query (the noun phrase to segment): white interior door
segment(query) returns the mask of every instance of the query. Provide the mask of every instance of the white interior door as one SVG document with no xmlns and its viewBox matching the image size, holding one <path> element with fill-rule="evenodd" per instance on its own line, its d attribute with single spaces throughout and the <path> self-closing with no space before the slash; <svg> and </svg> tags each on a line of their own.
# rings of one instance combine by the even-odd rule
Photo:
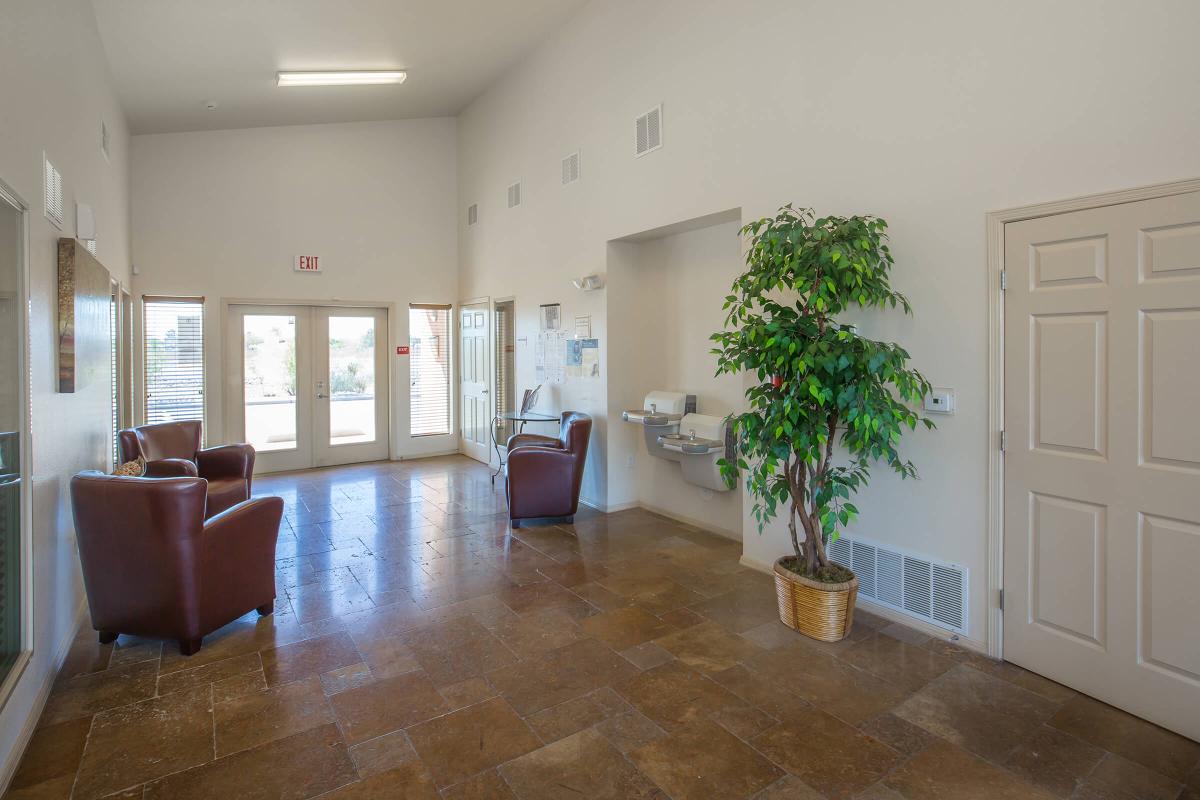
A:
<svg viewBox="0 0 1200 800">
<path fill-rule="evenodd" d="M 387 342 L 386 313 L 385 309 L 231 305 L 226 353 L 226 393 L 227 425 L 231 439 L 252 443 L 257 451 L 256 472 L 282 471 L 387 458 L 389 452 Z"/>
<path fill-rule="evenodd" d="M 489 302 L 484 301 L 460 306 L 460 348 L 461 424 L 460 449 L 462 453 L 485 463 L 489 463 L 491 443 L 489 432 L 492 417 L 489 396 L 489 313 Z"/>
<path fill-rule="evenodd" d="M 1007 659 L 1197 740 L 1200 734 L 1200 422 L 1200 192 L 1016 222 L 1005 226 L 1006 309 L 1005 316 L 1005 421 L 1004 654 Z"/>
</svg>

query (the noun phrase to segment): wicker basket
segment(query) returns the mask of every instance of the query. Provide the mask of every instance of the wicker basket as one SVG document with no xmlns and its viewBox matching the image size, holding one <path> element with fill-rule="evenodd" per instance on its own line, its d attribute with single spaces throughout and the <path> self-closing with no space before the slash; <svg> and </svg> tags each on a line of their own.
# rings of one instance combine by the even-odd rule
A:
<svg viewBox="0 0 1200 800">
<path fill-rule="evenodd" d="M 780 618 L 783 623 L 794 630 L 817 640 L 832 642 L 840 641 L 848 634 L 852 626 L 858 583 L 857 577 L 847 582 L 835 584 L 818 582 L 797 574 L 783 567 L 780 560 L 774 564 L 775 580 Z"/>
</svg>

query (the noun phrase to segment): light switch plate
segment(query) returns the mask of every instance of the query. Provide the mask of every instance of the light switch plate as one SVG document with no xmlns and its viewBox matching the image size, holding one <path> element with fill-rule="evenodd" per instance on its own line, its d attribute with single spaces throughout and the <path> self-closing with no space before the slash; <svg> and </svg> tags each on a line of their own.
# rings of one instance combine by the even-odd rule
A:
<svg viewBox="0 0 1200 800">
<path fill-rule="evenodd" d="M 935 413 L 953 414 L 955 410 L 955 393 L 953 389 L 945 388 L 933 388 L 931 392 L 925 397 L 923 407 L 926 412 Z"/>
</svg>

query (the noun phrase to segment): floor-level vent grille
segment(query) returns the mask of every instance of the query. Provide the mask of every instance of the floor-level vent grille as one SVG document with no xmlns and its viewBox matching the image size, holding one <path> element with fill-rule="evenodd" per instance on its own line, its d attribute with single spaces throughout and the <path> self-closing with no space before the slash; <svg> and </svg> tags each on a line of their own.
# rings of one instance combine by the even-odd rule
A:
<svg viewBox="0 0 1200 800">
<path fill-rule="evenodd" d="M 842 536 L 829 547 L 831 559 L 854 570 L 859 579 L 859 594 L 875 602 L 967 636 L 968 569 L 960 566 L 906 553 L 862 539 Z"/>
</svg>

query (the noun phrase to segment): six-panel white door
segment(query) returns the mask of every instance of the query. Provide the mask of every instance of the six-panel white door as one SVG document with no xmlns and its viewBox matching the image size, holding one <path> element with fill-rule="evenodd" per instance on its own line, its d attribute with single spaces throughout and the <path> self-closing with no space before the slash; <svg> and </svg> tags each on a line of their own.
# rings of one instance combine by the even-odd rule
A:
<svg viewBox="0 0 1200 800">
<path fill-rule="evenodd" d="M 1005 397 L 1004 658 L 1190 737 L 1200 739 L 1200 192 L 1009 223 L 1005 228 Z"/>
<path fill-rule="evenodd" d="M 461 453 L 488 464 L 491 448 L 490 427 L 493 415 L 491 408 L 489 389 L 490 339 L 489 332 L 490 304 L 485 301 L 460 306 L 460 346 L 461 426 L 460 447 Z"/>
</svg>

